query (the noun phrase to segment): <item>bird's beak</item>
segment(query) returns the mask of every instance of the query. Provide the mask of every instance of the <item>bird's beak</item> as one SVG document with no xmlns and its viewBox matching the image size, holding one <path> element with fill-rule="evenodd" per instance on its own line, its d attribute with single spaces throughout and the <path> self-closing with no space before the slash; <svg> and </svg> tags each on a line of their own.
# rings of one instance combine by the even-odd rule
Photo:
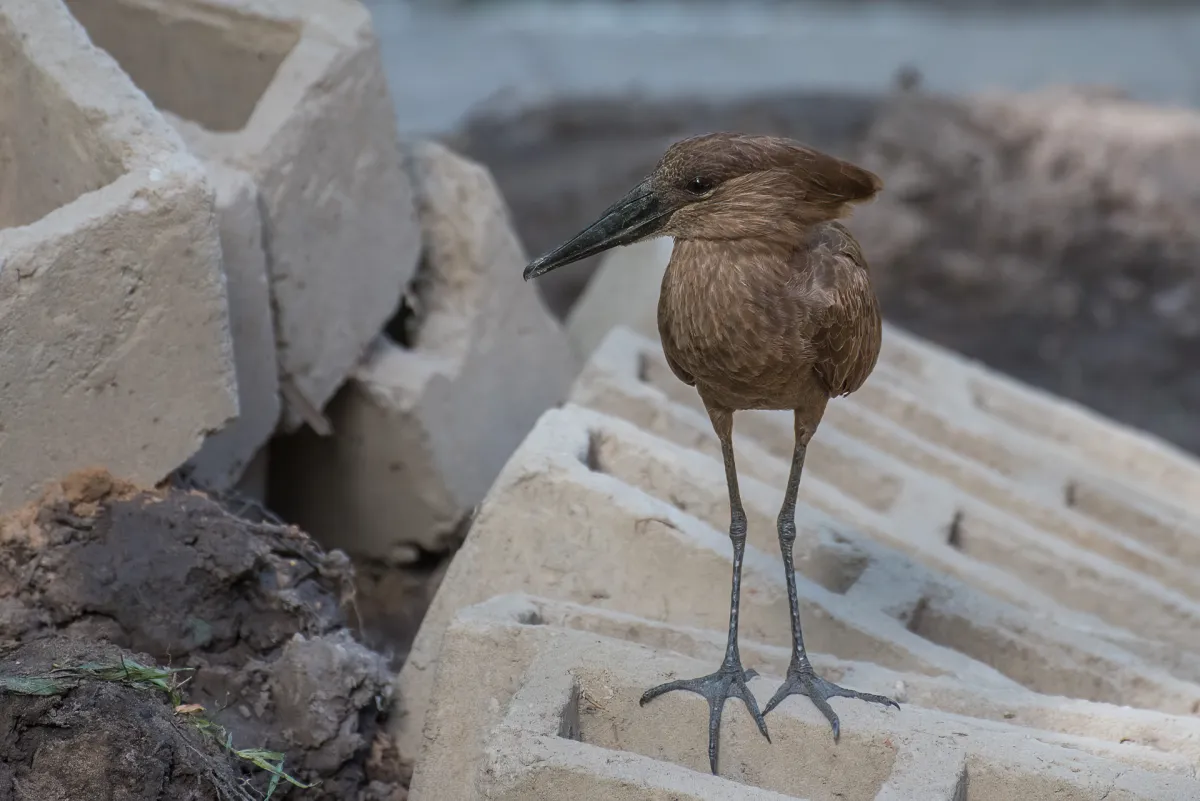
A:
<svg viewBox="0 0 1200 801">
<path fill-rule="evenodd" d="M 532 261 L 524 270 L 523 277 L 527 280 L 617 246 L 628 245 L 652 235 L 663 228 L 671 211 L 653 192 L 648 179 L 641 182 L 622 198 L 603 212 L 599 219 L 562 245 Z"/>
</svg>

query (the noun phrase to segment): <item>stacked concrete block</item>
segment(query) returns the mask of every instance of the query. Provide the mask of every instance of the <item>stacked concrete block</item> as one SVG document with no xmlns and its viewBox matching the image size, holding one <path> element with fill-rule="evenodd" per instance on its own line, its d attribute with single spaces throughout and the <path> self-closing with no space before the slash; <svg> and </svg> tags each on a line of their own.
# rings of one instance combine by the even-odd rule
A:
<svg viewBox="0 0 1200 801">
<path fill-rule="evenodd" d="M 241 189 L 223 195 L 224 227 L 243 243 L 227 252 L 229 272 L 244 284 L 256 283 L 259 269 L 269 276 L 280 386 L 284 401 L 283 425 L 291 431 L 304 422 L 324 430 L 320 413 L 393 313 L 415 270 L 420 246 L 410 187 L 400 162 L 394 118 L 367 9 L 352 0 L 67 0 L 97 45 L 109 51 L 218 176 L 226 168 L 245 172 L 253 182 L 265 261 L 246 239 L 250 212 Z M 262 424 L 250 423 L 215 447 L 203 469 L 230 476 L 261 445 Z M 248 418 L 266 421 L 275 403 L 261 387 L 244 391 Z M 255 360 L 254 374 L 275 370 L 259 346 L 256 328 L 244 347 L 246 363 Z M 262 316 L 248 304 L 235 313 Z"/>
<path fill-rule="evenodd" d="M 207 435 L 238 414 L 238 402 L 213 190 L 200 163 L 107 54 L 89 44 L 86 34 L 59 3 L 13 0 L 0 5 L 0 280 L 0 508 L 10 508 L 29 499 L 45 481 L 96 463 L 137 482 L 155 483 L 192 455 Z"/>
<path fill-rule="evenodd" d="M 398 681 L 397 741 L 402 755 L 416 762 L 414 799 L 551 797 L 548 782 L 568 781 L 585 797 L 611 786 L 615 798 L 665 798 L 685 787 L 698 798 L 746 797 L 748 784 L 781 797 L 956 798 L 963 780 L 982 798 L 1013 798 L 1000 776 L 1020 777 L 1023 798 L 1100 798 L 1119 787 L 1132 798 L 1187 798 L 1196 793 L 1194 713 L 1200 702 L 1196 596 L 1187 576 L 1198 560 L 1184 556 L 1173 573 L 1130 531 L 1089 521 L 1029 490 L 1028 470 L 987 483 L 967 455 L 974 448 L 1014 448 L 1006 436 L 968 438 L 962 454 L 878 416 L 876 429 L 854 430 L 831 414 L 811 445 L 799 507 L 796 563 L 806 640 L 835 678 L 908 702 L 899 713 L 844 704 L 842 744 L 832 746 L 824 719 L 800 699 L 769 747 L 740 709 L 727 708 L 721 780 L 674 769 L 670 763 L 704 771 L 703 701 L 683 699 L 639 711 L 636 696 L 669 672 L 691 676 L 666 650 L 718 661 L 726 622 L 729 574 L 728 509 L 718 443 L 703 412 L 669 376 L 656 342 L 618 329 L 595 351 L 564 408 L 547 413 L 501 473 L 436 596 Z M 743 581 L 742 650 L 768 679 L 756 692 L 769 693 L 787 665 L 789 616 L 774 524 L 788 468 L 790 420 L 756 412 L 738 417 L 736 444 L 749 531 Z M 611 758 L 528 729 L 517 733 L 506 723 L 554 686 L 554 677 L 534 664 L 574 649 L 582 649 L 554 668 L 575 679 L 579 703 L 546 710 L 560 735 L 621 752 L 616 764 L 638 770 L 613 773 Z M 514 591 L 579 605 L 557 615 L 602 622 L 545 625 L 553 615 L 523 611 L 505 626 L 466 636 L 468 607 Z M 668 773 L 684 783 L 652 789 L 651 777 Z M 952 741 L 925 741 L 923 731 L 958 731 Z M 844 760 L 850 775 L 830 772 L 820 764 Z M 567 708 L 600 714 L 591 727 Z M 1041 452 L 1018 451 L 1012 457 L 1052 461 Z M 1140 498 L 1145 514 L 1162 512 L 1156 501 Z M 958 418 L 940 411 L 950 431 Z M 545 652 L 528 637 L 546 637 Z"/>
<path fill-rule="evenodd" d="M 457 543 L 465 517 L 483 496 L 508 458 L 544 410 L 562 401 L 577 369 L 563 330 L 546 311 L 534 287 L 520 280 L 526 257 L 510 225 L 507 210 L 487 170 L 433 143 L 415 146 L 411 158 L 425 247 L 424 263 L 412 299 L 414 316 L 396 322 L 392 336 L 381 336 L 328 410 L 335 436 L 326 438 L 304 435 L 281 447 L 273 465 L 280 509 L 320 539 L 357 556 L 400 562 L 413 558 L 414 549 L 441 551 Z"/>
</svg>

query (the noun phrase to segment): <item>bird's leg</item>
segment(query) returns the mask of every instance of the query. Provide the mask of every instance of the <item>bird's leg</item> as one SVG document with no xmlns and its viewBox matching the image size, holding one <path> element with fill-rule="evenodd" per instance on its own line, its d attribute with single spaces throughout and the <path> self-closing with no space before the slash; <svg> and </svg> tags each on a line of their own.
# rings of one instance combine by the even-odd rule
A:
<svg viewBox="0 0 1200 801">
<path fill-rule="evenodd" d="M 743 670 L 738 647 L 738 631 L 741 572 L 747 533 L 747 523 L 739 492 L 732 443 L 732 411 L 709 409 L 710 417 L 721 443 L 731 510 L 730 536 L 734 552 L 728 637 L 725 656 L 716 673 L 698 678 L 672 681 L 647 690 L 640 699 L 641 706 L 663 694 L 676 690 L 687 690 L 703 696 L 709 703 L 709 735 L 708 754 L 712 773 L 716 774 L 721 713 L 726 698 L 739 697 L 747 706 L 764 737 L 770 739 L 763 716 L 753 695 L 745 684 L 758 673 Z"/>
<path fill-rule="evenodd" d="M 795 523 L 795 504 L 807 446 L 812 434 L 801 422 L 797 414 L 794 453 L 783 504 L 778 519 L 778 535 L 784 566 L 790 609 L 793 645 L 793 652 L 785 681 L 766 706 L 764 714 L 768 714 L 790 694 L 807 695 L 830 722 L 835 740 L 840 736 L 840 725 L 838 717 L 827 700 L 834 697 L 855 698 L 866 701 L 899 707 L 895 701 L 884 696 L 858 692 L 841 687 L 816 675 L 806 653 L 801 627 L 793 557 L 793 547 L 797 535 Z"/>
</svg>

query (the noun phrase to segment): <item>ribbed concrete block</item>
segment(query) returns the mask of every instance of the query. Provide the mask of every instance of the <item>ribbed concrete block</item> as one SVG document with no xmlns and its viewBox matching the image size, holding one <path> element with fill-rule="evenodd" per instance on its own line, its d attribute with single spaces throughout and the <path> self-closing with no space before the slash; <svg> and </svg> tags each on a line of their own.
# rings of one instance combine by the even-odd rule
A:
<svg viewBox="0 0 1200 801">
<path fill-rule="evenodd" d="M 411 189 L 400 162 L 394 118 L 368 10 L 353 0 L 66 0 L 96 44 L 109 51 L 204 160 L 247 172 L 256 184 L 273 306 L 279 369 L 285 400 L 284 425 L 291 430 L 325 406 L 393 313 L 416 267 L 421 246 Z"/>
<path fill-rule="evenodd" d="M 661 428 L 659 437 L 617 418 L 570 404 L 545 414 L 505 468 L 482 505 L 464 547 L 451 564 L 399 677 L 396 733 L 402 755 L 413 760 L 420 751 L 428 706 L 438 700 L 430 685 L 434 668 L 449 659 L 441 654 L 443 633 L 456 610 L 502 592 L 529 592 L 676 625 L 722 631 L 727 621 L 727 593 L 712 590 L 727 585 L 731 564 L 724 476 L 718 452 L 702 443 L 701 416 L 679 404 L 664 404 L 638 422 Z M 1073 608 L 1002 564 L 985 563 L 942 542 L 922 544 L 928 522 L 891 520 L 847 494 L 827 492 L 828 479 L 810 475 L 797 516 L 796 564 L 806 640 L 814 651 L 877 664 L 900 673 L 955 676 L 969 686 L 1033 690 L 1189 715 L 1200 698 L 1188 635 L 1174 610 L 1146 612 L 1146 626 L 1131 631 L 1119 614 Z M 788 613 L 774 525 L 787 468 L 782 461 L 743 438 L 741 488 L 749 525 L 743 582 L 742 637 L 780 648 L 788 646 Z M 1063 574 L 1086 573 L 1068 560 L 1090 555 L 1064 550 Z M 575 389 L 598 386 L 593 370 L 602 347 Z M 661 397 L 651 386 L 639 391 Z"/>
<path fill-rule="evenodd" d="M 937 346 L 892 326 L 885 332 L 880 374 L 888 385 L 900 385 L 927 398 L 931 406 L 959 412 L 957 417 L 997 436 L 1016 433 L 1015 446 L 1032 448 L 1034 453 L 1054 454 L 1079 475 L 1062 486 L 1065 497 L 1073 482 L 1087 486 L 1126 485 L 1162 505 L 1178 507 L 1191 513 L 1200 513 L 1200 461 L 1153 435 L 1122 425 L 1077 404 L 1012 379 L 977 362 Z M 1103 517 L 1104 513 L 1084 501 L 1079 509 Z M 929 398 L 928 387 L 935 383 L 941 391 Z"/>
<path fill-rule="evenodd" d="M 63 6 L 53 2 L 13 0 L 0 5 L 0 232 L 0 508 L 10 508 L 30 498 L 45 481 L 96 463 L 139 483 L 153 484 L 191 456 L 209 432 L 219 429 L 239 412 L 213 191 L 200 164 L 109 56 L 94 47 Z"/>
<path fill-rule="evenodd" d="M 422 753 L 409 796 L 415 800 L 610 798 L 622 801 L 684 799 L 919 801 L 1103 799 L 1191 799 L 1200 791 L 1194 771 L 1200 725 L 1195 719 L 1040 695 L 1026 690 L 974 685 L 956 677 L 896 672 L 820 654 L 815 667 L 836 680 L 878 693 L 905 691 L 905 706 L 898 711 L 834 701 L 843 723 L 841 740 L 835 743 L 821 714 L 801 697 L 785 701 L 769 719 L 773 742 L 763 740 L 741 704 L 727 704 L 722 729 L 720 776 L 707 775 L 705 703 L 686 693 L 669 694 L 642 708 L 637 699 L 645 688 L 672 676 L 701 675 L 723 656 L 723 635 L 576 604 L 523 595 L 505 595 L 459 611 L 446 631 Z M 750 688 L 764 701 L 786 671 L 789 651 L 743 639 L 742 655 L 763 673 Z"/>
<path fill-rule="evenodd" d="M 859 526 L 932 567 L 988 587 L 990 593 L 1035 611 L 1050 597 L 1057 604 L 1165 644 L 1181 665 L 1200 631 L 1200 587 L 1188 562 L 1144 544 L 1139 530 L 1099 524 L 1027 491 L 1024 483 L 1013 482 L 858 406 L 839 400 L 832 403 L 818 435 L 810 445 L 801 497 L 825 511 Z M 657 343 L 622 329 L 613 331 L 597 351 L 573 391 L 572 400 L 628 419 L 646 429 L 719 458 L 719 444 L 693 390 L 680 384 L 670 373 Z M 785 486 L 791 458 L 791 413 L 756 412 L 739 415 L 735 440 L 743 470 L 777 488 Z M 1182 543 L 1198 535 L 1182 529 L 1177 532 Z"/>
<path fill-rule="evenodd" d="M 1190 520 L 1200 520 L 1200 462 L 1159 438 L 1112 421 L 1080 405 L 1018 382 L 984 365 L 885 323 L 881 359 L 869 382 L 852 396 L 831 406 L 831 415 L 863 407 L 983 467 L 1022 481 L 1026 488 L 1103 524 L 1117 519 L 1136 526 L 1164 552 L 1200 557 L 1200 538 L 1179 533 Z M 671 239 L 659 238 L 613 251 L 604 261 L 566 321 L 572 344 L 583 359 L 590 355 L 613 327 L 624 326 L 657 342 L 656 311 L 660 285 L 672 247 Z"/>
<path fill-rule="evenodd" d="M 544 410 L 563 400 L 577 367 L 561 328 L 545 309 L 534 286 L 519 280 L 526 257 L 509 221 L 507 209 L 487 169 L 430 142 L 416 146 L 412 158 L 426 252 L 413 303 L 417 306 L 412 320 L 397 322 L 396 338 L 381 336 L 328 410 L 334 433 L 330 438 L 303 434 L 280 446 L 272 469 L 278 507 L 329 547 L 339 547 L 357 556 L 403 561 L 416 547 L 439 552 L 454 544 L 464 517 L 480 501 L 506 461 Z"/>
</svg>

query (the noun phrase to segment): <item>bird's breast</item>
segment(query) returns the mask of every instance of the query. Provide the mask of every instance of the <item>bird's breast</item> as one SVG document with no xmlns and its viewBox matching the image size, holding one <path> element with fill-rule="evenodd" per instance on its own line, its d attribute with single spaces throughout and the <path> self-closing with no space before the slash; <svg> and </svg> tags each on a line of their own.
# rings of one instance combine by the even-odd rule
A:
<svg viewBox="0 0 1200 801">
<path fill-rule="evenodd" d="M 658 309 L 659 331 L 666 357 L 691 378 L 701 393 L 733 408 L 788 408 L 788 397 L 796 392 L 796 383 L 810 377 L 813 360 L 811 345 L 796 335 L 797 322 L 779 285 L 787 276 L 775 276 L 771 266 L 696 246 L 704 243 L 677 243 L 663 280 Z"/>
</svg>

